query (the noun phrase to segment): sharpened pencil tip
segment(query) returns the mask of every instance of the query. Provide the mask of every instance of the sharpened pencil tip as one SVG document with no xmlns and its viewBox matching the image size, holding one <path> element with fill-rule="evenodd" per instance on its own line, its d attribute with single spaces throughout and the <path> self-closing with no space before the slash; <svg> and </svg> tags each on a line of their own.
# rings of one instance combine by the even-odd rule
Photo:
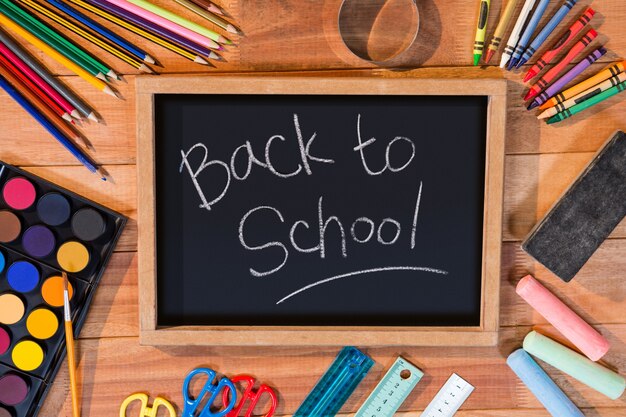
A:
<svg viewBox="0 0 626 417">
<path fill-rule="evenodd" d="M 103 181 L 114 183 L 113 179 L 103 166 L 101 166 L 96 169 L 96 174 L 100 176 Z"/>
<path fill-rule="evenodd" d="M 149 55 L 145 55 L 144 59 L 143 60 L 148 63 L 151 64 L 156 64 L 156 61 Z"/>
<path fill-rule="evenodd" d="M 223 16 L 230 17 L 231 17 L 230 14 L 229 14 L 220 8 L 215 5 L 211 4 L 207 9 L 208 10 L 211 12 L 216 13 Z"/>
<path fill-rule="evenodd" d="M 105 82 L 109 82 L 108 78 L 103 74 L 102 73 L 98 73 L 95 77 Z"/>
<path fill-rule="evenodd" d="M 195 56 L 197 57 L 194 60 L 194 62 L 204 65 L 209 65 L 208 61 L 207 61 L 203 58 L 199 56 Z"/>
<path fill-rule="evenodd" d="M 103 90 L 103 92 L 119 99 L 122 99 L 121 95 L 110 87 L 109 86 L 105 86 L 105 87 Z"/>
<path fill-rule="evenodd" d="M 88 118 L 88 119 L 93 121 L 97 123 L 100 123 L 100 120 L 98 116 L 93 112 L 92 112 L 87 116 Z"/>
<path fill-rule="evenodd" d="M 144 64 L 141 64 L 140 68 L 139 66 L 139 70 L 140 70 L 147 73 L 151 74 L 155 73 L 154 72 L 151 68 Z"/>
<path fill-rule="evenodd" d="M 223 57 L 216 53 L 212 51 L 211 51 L 209 55 L 209 58 L 219 61 L 226 61 Z"/>
<path fill-rule="evenodd" d="M 69 114 L 73 117 L 73 118 L 78 120 L 82 120 L 82 117 L 79 111 L 75 109 Z"/>
</svg>

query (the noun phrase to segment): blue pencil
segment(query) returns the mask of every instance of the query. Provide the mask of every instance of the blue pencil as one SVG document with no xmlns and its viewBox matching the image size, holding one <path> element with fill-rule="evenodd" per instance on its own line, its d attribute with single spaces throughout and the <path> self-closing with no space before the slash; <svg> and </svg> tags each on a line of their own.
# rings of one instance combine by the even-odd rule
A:
<svg viewBox="0 0 626 417">
<path fill-rule="evenodd" d="M 576 4 L 578 0 L 565 0 L 563 4 L 555 14 L 527 48 L 516 66 L 518 68 L 525 64 L 535 53 L 569 12 Z"/>
<path fill-rule="evenodd" d="M 155 60 L 144 51 L 128 42 L 111 31 L 73 8 L 57 0 L 45 0 L 45 1 L 59 10 L 65 13 L 117 45 L 131 54 L 144 61 L 155 65 Z"/>
<path fill-rule="evenodd" d="M 507 69 L 510 70 L 515 67 L 521 56 L 525 50 L 534 32 L 545 12 L 550 0 L 540 0 L 522 35 L 512 56 L 508 64 Z"/>
<path fill-rule="evenodd" d="M 86 167 L 90 171 L 99 175 L 103 181 L 107 181 L 107 174 L 101 167 L 97 167 L 95 163 L 85 154 L 71 141 L 66 137 L 43 115 L 27 100 L 3 77 L 0 74 L 0 87 L 3 89 L 34 118 Z"/>
</svg>

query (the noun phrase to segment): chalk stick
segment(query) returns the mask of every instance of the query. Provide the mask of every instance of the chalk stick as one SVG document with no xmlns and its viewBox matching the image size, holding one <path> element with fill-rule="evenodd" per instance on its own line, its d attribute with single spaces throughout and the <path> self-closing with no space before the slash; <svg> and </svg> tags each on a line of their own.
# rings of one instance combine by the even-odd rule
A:
<svg viewBox="0 0 626 417">
<path fill-rule="evenodd" d="M 527 352 L 567 374 L 593 389 L 601 393 L 614 400 L 620 397 L 623 393 L 626 387 L 626 382 L 622 376 L 596 363 L 547 337 L 540 334 L 535 331 L 531 331 L 525 338 L 523 343 L 523 347 Z"/>
<path fill-rule="evenodd" d="M 520 280 L 515 291 L 538 312 L 564 336 L 591 360 L 596 361 L 603 357 L 608 351 L 610 347 L 609 341 L 587 323 L 539 282 L 530 275 L 527 275 Z"/>
<path fill-rule="evenodd" d="M 584 417 L 584 415 L 577 407 L 534 360 L 522 349 L 518 349 L 509 355 L 507 359 L 507 364 L 552 416 L 557 417 Z"/>
<path fill-rule="evenodd" d="M 535 227 L 522 244 L 522 249 L 567 283 L 571 280 L 618 224 L 626 215 L 626 135 L 621 130 L 608 140 L 573 184 L 542 220 Z"/>
</svg>

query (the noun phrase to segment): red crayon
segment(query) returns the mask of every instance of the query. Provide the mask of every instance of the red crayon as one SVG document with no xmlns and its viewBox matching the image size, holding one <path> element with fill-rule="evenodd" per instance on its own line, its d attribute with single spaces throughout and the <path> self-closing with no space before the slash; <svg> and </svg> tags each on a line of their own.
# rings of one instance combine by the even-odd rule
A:
<svg viewBox="0 0 626 417">
<path fill-rule="evenodd" d="M 562 35 L 552 47 L 541 56 L 536 63 L 528 72 L 525 76 L 523 81 L 528 82 L 542 71 L 544 67 L 548 65 L 563 49 L 568 43 L 574 39 L 591 20 L 595 13 L 595 12 L 590 6 L 569 29 L 569 30 Z"/>
<path fill-rule="evenodd" d="M 565 57 L 532 86 L 524 98 L 525 101 L 529 100 L 537 96 L 543 90 L 548 87 L 551 82 L 554 81 L 559 74 L 567 65 L 573 61 L 575 57 L 581 53 L 597 36 L 597 32 L 593 29 L 585 34 L 579 42 L 574 45 Z"/>
</svg>

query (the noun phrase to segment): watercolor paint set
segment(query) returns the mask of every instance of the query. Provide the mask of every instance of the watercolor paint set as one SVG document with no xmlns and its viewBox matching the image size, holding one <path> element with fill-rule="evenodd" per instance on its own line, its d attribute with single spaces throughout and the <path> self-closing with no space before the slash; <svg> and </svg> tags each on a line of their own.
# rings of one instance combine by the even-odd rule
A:
<svg viewBox="0 0 626 417">
<path fill-rule="evenodd" d="M 98 284 L 127 220 L 124 216 L 31 174 L 0 161 L 0 417 L 30 417 L 36 414 L 65 356 L 65 337 L 63 327 L 63 270 L 68 274 L 71 307 L 75 334 L 79 334 Z"/>
</svg>

